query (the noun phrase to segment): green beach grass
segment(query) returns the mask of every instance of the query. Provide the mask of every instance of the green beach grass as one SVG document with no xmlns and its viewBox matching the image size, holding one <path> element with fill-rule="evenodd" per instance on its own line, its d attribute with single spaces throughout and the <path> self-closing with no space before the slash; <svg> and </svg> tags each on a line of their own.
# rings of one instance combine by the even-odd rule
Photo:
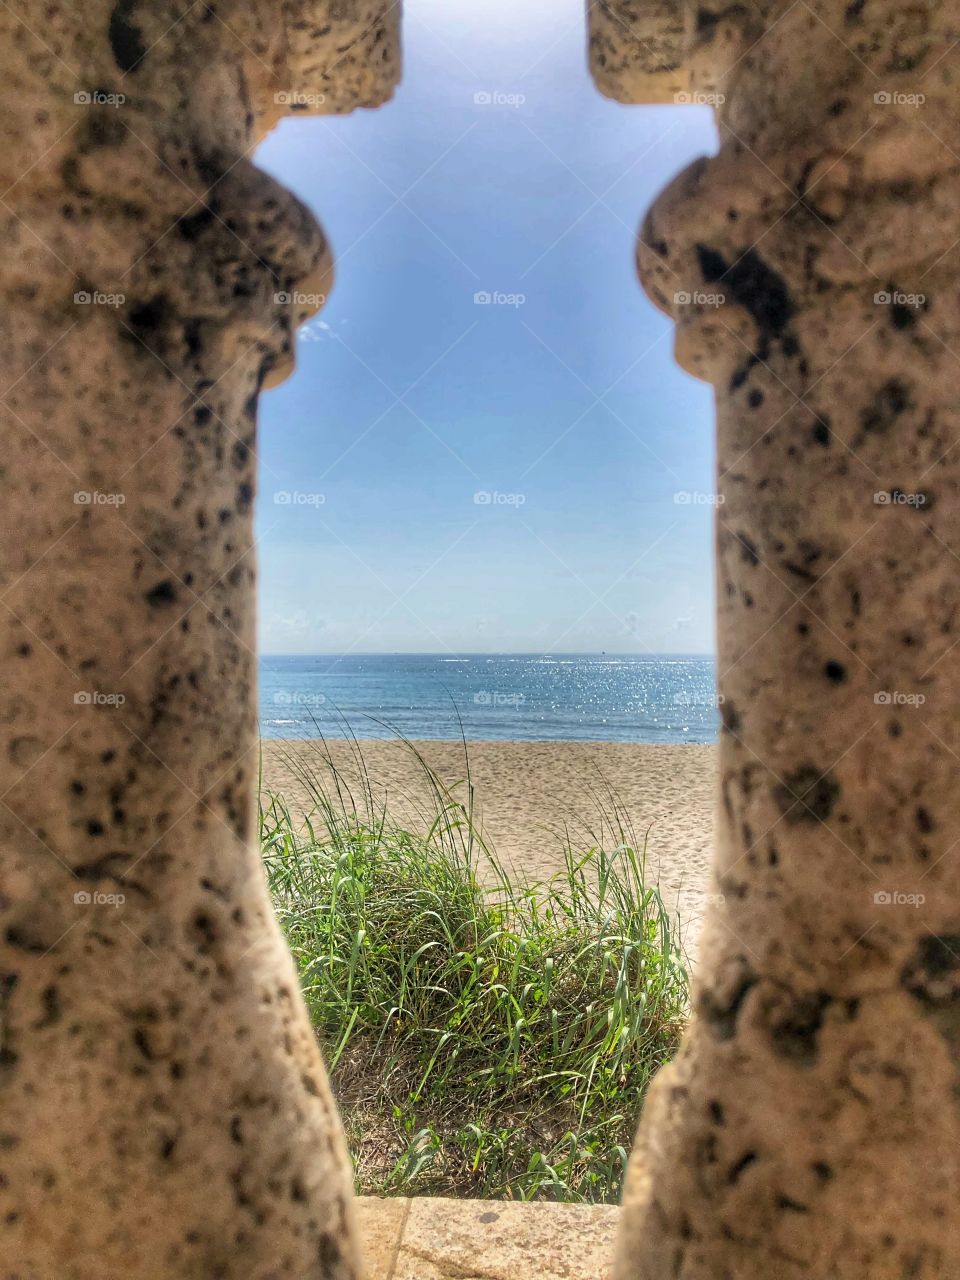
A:
<svg viewBox="0 0 960 1280">
<path fill-rule="evenodd" d="M 288 754 L 286 759 L 312 802 L 307 817 L 294 817 L 283 797 L 262 792 L 260 823 L 262 848 L 275 908 L 298 965 L 305 998 L 327 1062 L 354 1159 L 360 1193 L 616 1202 L 620 1196 L 629 1148 L 649 1079 L 674 1053 L 687 1012 L 687 976 L 675 929 L 655 888 L 645 882 L 644 852 L 616 798 L 598 799 L 595 829 L 578 841 L 561 832 L 563 871 L 545 882 L 526 884 L 507 874 L 477 827 L 466 750 L 463 781 L 448 789 L 416 751 L 433 802 L 417 822 L 395 823 L 368 774 L 356 742 L 349 781 L 317 743 L 322 763 Z"/>
</svg>

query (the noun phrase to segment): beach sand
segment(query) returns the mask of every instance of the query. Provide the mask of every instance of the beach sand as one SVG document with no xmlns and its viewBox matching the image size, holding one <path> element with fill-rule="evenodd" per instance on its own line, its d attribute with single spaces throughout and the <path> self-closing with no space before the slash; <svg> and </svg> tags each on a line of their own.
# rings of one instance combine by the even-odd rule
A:
<svg viewBox="0 0 960 1280">
<path fill-rule="evenodd" d="M 529 879 L 545 878 L 563 865 L 559 834 L 566 823 L 576 848 L 590 848 L 589 832 L 599 830 L 600 801 L 609 808 L 611 793 L 621 802 L 641 843 L 646 834 L 648 870 L 659 884 L 668 908 L 679 916 L 685 945 L 693 955 L 705 897 L 710 892 L 709 865 L 711 857 L 716 748 L 708 745 L 664 745 L 568 742 L 469 741 L 467 747 L 482 829 L 505 865 Z M 264 788 L 283 795 L 293 810 L 302 813 L 310 807 L 309 796 L 290 760 L 291 754 L 327 780 L 321 752 L 328 749 L 336 765 L 349 778 L 357 776 L 351 744 L 338 740 L 285 742 L 264 741 Z M 364 740 L 360 745 L 372 782 L 388 794 L 389 812 L 396 820 L 415 821 L 418 807 L 430 804 L 422 772 L 409 747 L 397 741 Z M 461 742 L 421 741 L 414 744 L 448 786 L 465 778 L 464 747 Z M 454 793 L 462 800 L 466 793 L 462 787 Z"/>
</svg>

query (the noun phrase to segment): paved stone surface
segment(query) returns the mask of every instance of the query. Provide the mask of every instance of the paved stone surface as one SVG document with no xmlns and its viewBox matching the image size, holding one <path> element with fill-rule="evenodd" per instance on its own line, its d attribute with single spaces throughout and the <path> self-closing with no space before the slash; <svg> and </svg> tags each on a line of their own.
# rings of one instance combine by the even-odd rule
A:
<svg viewBox="0 0 960 1280">
<path fill-rule="evenodd" d="M 614 1207 L 602 1206 L 439 1199 L 386 1200 L 363 1198 L 356 1204 L 366 1266 L 365 1280 L 611 1280 L 614 1239 L 620 1210 Z"/>
<path fill-rule="evenodd" d="M 404 1228 L 409 1212 L 411 1201 L 405 1198 L 360 1197 L 355 1201 L 355 1218 L 360 1239 L 363 1268 L 363 1280 L 391 1280 L 394 1273 Z"/>
</svg>

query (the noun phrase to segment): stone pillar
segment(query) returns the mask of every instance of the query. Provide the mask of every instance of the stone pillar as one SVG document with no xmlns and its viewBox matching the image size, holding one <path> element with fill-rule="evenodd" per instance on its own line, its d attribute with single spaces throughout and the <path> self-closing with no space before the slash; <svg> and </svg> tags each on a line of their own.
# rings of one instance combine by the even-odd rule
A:
<svg viewBox="0 0 960 1280">
<path fill-rule="evenodd" d="M 1 9 L 5 135 L 0 160 L 4 252 L 0 405 L 5 434 L 0 575 L 0 1275 L 21 1280 L 297 1280 L 357 1277 L 348 1156 L 291 959 L 274 922 L 259 861 L 255 816 L 258 768 L 252 536 L 258 392 L 290 369 L 296 323 L 319 306 L 330 285 L 330 254 L 312 215 L 249 160 L 258 137 L 285 110 L 341 111 L 384 101 L 397 78 L 397 5 L 383 0 L 232 0 L 228 3 L 97 0 L 52 6 L 26 0 Z"/>
<path fill-rule="evenodd" d="M 687 168 L 655 203 L 640 234 L 639 265 L 648 295 L 676 320 L 679 363 L 717 387 L 719 679 L 722 719 L 714 906 L 703 939 L 693 1022 L 677 1061 L 658 1076 L 645 1112 L 626 1190 L 618 1280 L 934 1280 L 960 1274 L 960 441 L 959 249 L 958 0 L 902 6 L 886 0 L 814 0 L 666 13 L 659 50 L 633 0 L 597 0 L 592 9 L 592 53 L 599 86 L 626 101 L 708 101 L 717 107 L 720 152 Z"/>
</svg>

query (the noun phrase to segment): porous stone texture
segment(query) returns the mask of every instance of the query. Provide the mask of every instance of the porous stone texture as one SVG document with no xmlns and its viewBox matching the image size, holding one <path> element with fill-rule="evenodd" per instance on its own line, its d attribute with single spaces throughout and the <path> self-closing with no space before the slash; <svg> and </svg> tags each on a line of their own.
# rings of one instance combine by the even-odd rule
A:
<svg viewBox="0 0 960 1280">
<path fill-rule="evenodd" d="M 721 150 L 684 171 L 655 203 L 640 234 L 640 271 L 648 294 L 676 320 L 679 363 L 717 387 L 719 664 L 722 719 L 715 893 L 702 940 L 694 1022 L 677 1060 L 657 1077 L 644 1115 L 627 1187 L 616 1273 L 620 1280 L 934 1280 L 960 1274 L 960 718 L 960 578 L 960 380 L 957 223 L 960 165 L 958 4 L 815 1 L 697 11 L 687 23 L 692 84 L 716 94 Z"/>
<path fill-rule="evenodd" d="M 0 843 L 0 1274 L 7 1280 L 331 1280 L 360 1274 L 351 1220 L 349 1160 L 291 959 L 273 919 L 255 841 L 257 752 L 252 535 L 258 391 L 291 368 L 295 324 L 318 308 L 330 285 L 330 257 L 322 231 L 300 203 L 250 163 L 251 150 L 290 90 L 315 97 L 309 108 L 340 110 L 384 100 L 396 75 L 395 16 L 387 3 L 162 3 L 152 0 L 46 5 L 37 0 L 0 9 L 6 130 L 0 161 L 4 245 L 0 406 L 5 435 L 0 567 Z"/>
<path fill-rule="evenodd" d="M 672 102 L 689 87 L 690 73 L 684 59 L 686 48 L 683 10 L 679 0 L 587 0 L 591 66 L 597 86 L 608 96 L 620 102 Z"/>
<path fill-rule="evenodd" d="M 364 1280 L 611 1280 L 613 1245 L 619 1210 L 614 1206 L 463 1200 L 432 1198 L 384 1200 L 364 1197 L 356 1202 L 365 1266 Z"/>
</svg>

